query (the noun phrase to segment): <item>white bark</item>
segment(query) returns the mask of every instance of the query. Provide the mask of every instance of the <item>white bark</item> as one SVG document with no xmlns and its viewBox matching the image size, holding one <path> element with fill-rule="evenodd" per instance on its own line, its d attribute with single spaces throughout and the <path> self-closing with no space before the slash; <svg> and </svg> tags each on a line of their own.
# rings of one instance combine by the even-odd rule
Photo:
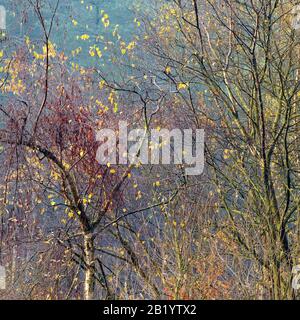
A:
<svg viewBox="0 0 300 320">
<path fill-rule="evenodd" d="M 86 268 L 85 272 L 84 291 L 84 299 L 87 300 L 92 300 L 94 299 L 95 279 L 94 275 L 95 271 L 94 247 L 94 243 L 93 238 L 91 233 L 89 233 L 84 235 L 84 248 L 85 260 Z"/>
</svg>

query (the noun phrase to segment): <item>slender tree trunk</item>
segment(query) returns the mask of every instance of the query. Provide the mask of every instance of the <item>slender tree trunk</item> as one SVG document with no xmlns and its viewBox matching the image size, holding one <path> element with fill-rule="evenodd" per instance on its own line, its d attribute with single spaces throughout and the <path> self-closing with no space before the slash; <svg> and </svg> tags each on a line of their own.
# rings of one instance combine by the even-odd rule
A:
<svg viewBox="0 0 300 320">
<path fill-rule="evenodd" d="M 86 233 L 84 236 L 84 249 L 85 259 L 86 269 L 85 273 L 84 290 L 84 299 L 87 300 L 92 300 L 94 299 L 95 279 L 94 275 L 95 271 L 95 267 L 94 246 L 94 241 L 91 233 Z"/>
<path fill-rule="evenodd" d="M 275 300 L 280 300 L 281 298 L 280 278 L 279 271 L 278 272 L 278 267 L 276 265 L 277 262 L 275 258 L 273 264 L 273 272 L 272 276 L 273 286 L 273 295 L 272 299 Z"/>
</svg>

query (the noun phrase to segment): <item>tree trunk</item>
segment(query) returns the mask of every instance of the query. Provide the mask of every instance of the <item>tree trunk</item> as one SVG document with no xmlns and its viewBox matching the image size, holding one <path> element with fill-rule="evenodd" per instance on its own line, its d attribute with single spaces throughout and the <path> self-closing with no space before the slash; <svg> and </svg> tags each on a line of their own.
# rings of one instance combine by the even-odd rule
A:
<svg viewBox="0 0 300 320">
<path fill-rule="evenodd" d="M 95 271 L 94 247 L 94 241 L 91 233 L 88 233 L 84 235 L 84 244 L 85 264 L 86 268 L 85 272 L 84 291 L 84 299 L 87 300 L 92 300 L 94 299 L 95 279 L 94 275 Z"/>
</svg>

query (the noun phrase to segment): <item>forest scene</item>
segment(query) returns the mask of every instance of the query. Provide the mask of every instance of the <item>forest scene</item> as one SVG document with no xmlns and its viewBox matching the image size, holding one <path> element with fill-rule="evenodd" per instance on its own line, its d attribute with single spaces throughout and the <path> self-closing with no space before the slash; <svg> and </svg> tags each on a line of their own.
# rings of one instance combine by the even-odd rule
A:
<svg viewBox="0 0 300 320">
<path fill-rule="evenodd" d="M 300 1 L 281 0 L 0 0 L 0 300 L 296 300 L 300 300 L 300 146 Z"/>
</svg>

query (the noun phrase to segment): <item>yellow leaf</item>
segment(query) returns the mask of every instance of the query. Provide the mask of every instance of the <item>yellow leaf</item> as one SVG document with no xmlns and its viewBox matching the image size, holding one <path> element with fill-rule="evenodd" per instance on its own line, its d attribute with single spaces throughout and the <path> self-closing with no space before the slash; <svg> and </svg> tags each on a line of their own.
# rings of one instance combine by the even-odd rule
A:
<svg viewBox="0 0 300 320">
<path fill-rule="evenodd" d="M 87 34 L 83 34 L 83 36 L 82 34 L 80 38 L 83 40 L 87 40 L 91 37 Z"/>
<path fill-rule="evenodd" d="M 166 73 L 169 74 L 171 73 L 171 67 L 169 66 L 167 66 L 165 70 Z"/>
<path fill-rule="evenodd" d="M 178 86 L 178 90 L 185 89 L 189 86 L 188 85 L 184 83 L 179 83 Z"/>
<path fill-rule="evenodd" d="M 74 212 L 70 211 L 68 214 L 68 216 L 71 220 L 74 216 Z"/>
<path fill-rule="evenodd" d="M 110 24 L 109 18 L 108 14 L 105 13 L 102 18 L 102 22 L 105 28 L 107 28 Z"/>
<path fill-rule="evenodd" d="M 231 150 L 227 149 L 224 150 L 224 155 L 223 156 L 225 160 L 229 159 L 230 157 Z"/>
</svg>

